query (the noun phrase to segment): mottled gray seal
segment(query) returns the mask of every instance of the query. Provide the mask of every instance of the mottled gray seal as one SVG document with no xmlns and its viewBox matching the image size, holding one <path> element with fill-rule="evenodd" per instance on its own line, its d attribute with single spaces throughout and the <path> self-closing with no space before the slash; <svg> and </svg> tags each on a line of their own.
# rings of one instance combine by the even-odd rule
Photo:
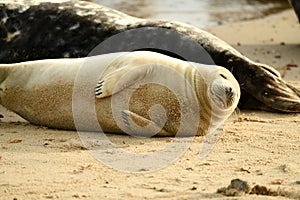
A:
<svg viewBox="0 0 300 200">
<path fill-rule="evenodd" d="M 289 1 L 295 12 L 298 18 L 298 19 L 300 23 L 300 2 L 297 0 L 289 0 Z"/>
<path fill-rule="evenodd" d="M 158 136 L 175 136 L 185 113 L 189 114 L 188 123 L 182 136 L 195 135 L 204 135 L 209 130 L 218 128 L 234 111 L 240 98 L 240 89 L 236 80 L 228 70 L 222 67 L 214 66 L 207 66 L 200 64 L 187 62 L 154 52 L 140 51 L 141 52 L 107 54 L 87 58 L 67 59 L 56 59 L 31 61 L 15 64 L 0 64 L 0 103 L 8 109 L 18 114 L 33 124 L 41 125 L 54 128 L 75 130 L 75 126 L 73 117 L 72 102 L 73 85 L 80 67 L 84 65 L 92 66 L 95 72 L 102 70 L 97 85 L 95 81 L 94 88 L 85 88 L 85 83 L 90 81 L 89 76 L 80 83 L 80 90 L 90 90 L 93 98 L 97 97 L 95 101 L 95 110 L 100 126 L 104 132 L 140 134 L 144 136 L 158 132 Z M 154 112 L 154 119 L 148 113 L 152 106 L 159 104 L 166 110 L 165 122 L 160 121 L 165 117 L 159 112 Z M 93 131 L 95 126 L 88 121 L 79 129 Z M 130 97 L 128 111 L 120 106 L 123 100 Z M 166 82 L 177 90 L 176 94 L 166 86 L 159 84 Z M 104 60 L 112 60 L 110 65 L 105 67 Z M 196 127 L 197 133 L 188 132 Z M 118 99 L 116 103 L 112 104 L 112 98 Z M 184 78 L 177 78 L 178 74 Z M 134 126 L 135 122 L 140 126 Z"/>
<path fill-rule="evenodd" d="M 83 2 L 68 0 L 58 3 L 52 0 L 20 0 L 8 1 L 0 0 L 0 62 L 4 63 L 8 63 L 39 59 L 69 57 L 81 57 L 88 56 L 92 49 L 100 43 L 113 35 L 126 31 L 142 27 L 149 31 L 141 37 L 150 38 L 157 38 L 157 33 L 152 29 L 161 28 L 165 29 L 166 38 L 172 31 L 179 34 L 181 38 L 171 48 L 182 49 L 187 38 L 199 44 L 209 53 L 215 64 L 226 68 L 231 71 L 239 83 L 241 88 L 241 99 L 239 103 L 239 108 L 254 109 L 259 109 L 271 111 L 290 112 L 300 112 L 300 91 L 284 81 L 280 76 L 278 72 L 270 66 L 252 61 L 224 42 L 211 34 L 196 27 L 181 23 L 172 21 L 160 20 L 148 20 L 136 18 L 106 7 L 89 2 Z M 133 49 L 126 49 L 127 40 L 124 40 L 112 47 L 111 52 L 124 51 L 129 51 Z M 154 51 L 160 51 L 160 49 L 152 49 L 149 41 L 149 48 Z M 161 42 L 162 45 L 167 45 L 162 50 L 168 50 L 168 45 Z M 186 47 L 183 50 L 192 52 L 193 50 Z M 189 60 L 195 62 L 200 62 L 197 60 Z M 134 39 L 138 36 L 132 35 Z"/>
</svg>

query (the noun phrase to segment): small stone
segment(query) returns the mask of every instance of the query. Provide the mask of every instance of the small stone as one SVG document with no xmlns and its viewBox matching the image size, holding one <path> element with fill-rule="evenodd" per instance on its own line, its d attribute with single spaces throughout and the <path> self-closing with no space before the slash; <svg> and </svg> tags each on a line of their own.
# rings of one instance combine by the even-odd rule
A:
<svg viewBox="0 0 300 200">
<path fill-rule="evenodd" d="M 217 23 L 218 25 L 222 25 L 225 24 L 221 21 L 218 21 Z"/>
<path fill-rule="evenodd" d="M 81 197 L 77 194 L 72 195 L 73 198 L 79 198 Z"/>
<path fill-rule="evenodd" d="M 43 145 L 45 146 L 50 145 L 50 141 L 46 140 L 47 141 L 44 141 Z"/>
<path fill-rule="evenodd" d="M 300 180 L 296 181 L 297 182 L 295 183 L 300 185 Z"/>
<path fill-rule="evenodd" d="M 196 188 L 195 186 L 190 189 L 193 191 L 197 190 L 197 186 Z"/>
<path fill-rule="evenodd" d="M 291 171 L 291 170 L 289 166 L 285 164 L 284 164 L 279 167 L 282 171 L 286 173 Z"/>
<path fill-rule="evenodd" d="M 187 169 L 186 167 L 186 170 L 191 171 L 193 171 L 193 168 L 192 167 L 188 167 Z"/>
<path fill-rule="evenodd" d="M 21 143 L 23 141 L 20 139 L 12 139 L 7 142 L 11 143 Z"/>
<path fill-rule="evenodd" d="M 217 193 L 220 193 L 226 196 L 241 196 L 249 193 L 251 189 L 248 183 L 245 181 L 238 179 L 233 179 L 230 184 L 227 188 L 225 187 L 221 188 L 217 190 Z"/>
<path fill-rule="evenodd" d="M 239 179 L 236 179 L 232 180 L 230 185 L 229 188 L 236 189 L 241 191 L 245 191 L 243 192 L 248 193 L 250 191 L 250 187 L 249 184 L 245 181 Z"/>
<path fill-rule="evenodd" d="M 281 55 L 275 55 L 275 58 L 280 59 L 281 57 Z"/>
<path fill-rule="evenodd" d="M 4 115 L 0 114 L 0 118 L 4 118 Z"/>
<path fill-rule="evenodd" d="M 281 42 L 280 45 L 284 46 L 285 44 L 285 42 Z"/>
<path fill-rule="evenodd" d="M 166 189 L 162 188 L 162 189 L 157 190 L 160 192 L 168 192 Z"/>
<path fill-rule="evenodd" d="M 280 185 L 285 181 L 281 179 L 276 179 L 272 181 L 271 180 L 271 184 L 276 185 Z"/>
</svg>

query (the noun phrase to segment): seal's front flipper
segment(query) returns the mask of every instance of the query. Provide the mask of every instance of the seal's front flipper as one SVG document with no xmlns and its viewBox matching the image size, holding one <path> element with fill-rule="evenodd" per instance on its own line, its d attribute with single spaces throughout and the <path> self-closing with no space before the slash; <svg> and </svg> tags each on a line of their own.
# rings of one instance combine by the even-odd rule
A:
<svg viewBox="0 0 300 200">
<path fill-rule="evenodd" d="M 138 81 L 141 80 L 151 73 L 152 69 L 152 67 L 148 65 L 138 66 L 134 66 L 131 64 L 129 64 L 113 72 L 108 74 L 101 79 L 98 83 L 95 89 L 95 94 L 97 98 L 104 98 L 110 96 L 119 92 L 126 88 L 130 87 L 132 85 Z"/>
<path fill-rule="evenodd" d="M 124 124 L 126 128 L 126 132 L 131 135 L 146 137 L 151 137 L 155 135 L 158 136 L 173 136 L 173 134 L 171 134 L 164 130 L 163 127 L 159 127 L 159 125 L 154 122 L 147 119 L 137 114 L 127 110 L 125 110 L 121 112 L 123 123 Z"/>
</svg>

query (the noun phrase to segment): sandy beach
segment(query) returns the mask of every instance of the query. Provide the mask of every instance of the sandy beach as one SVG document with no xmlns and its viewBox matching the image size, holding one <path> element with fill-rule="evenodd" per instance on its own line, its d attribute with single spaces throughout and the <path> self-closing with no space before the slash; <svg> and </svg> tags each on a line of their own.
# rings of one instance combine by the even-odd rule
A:
<svg viewBox="0 0 300 200">
<path fill-rule="evenodd" d="M 163 169 L 147 173 L 147 168 L 140 171 L 144 173 L 132 173 L 122 172 L 109 167 L 94 158 L 82 144 L 77 132 L 69 131 L 53 130 L 43 127 L 34 126 L 0 106 L 0 199 L 106 199 L 236 199 L 300 199 L 300 114 L 283 114 L 242 110 L 232 115 L 225 125 L 222 136 L 211 153 L 205 159 L 200 159 L 199 153 L 204 137 L 196 137 L 191 145 L 182 157 L 172 164 Z M 294 13 L 292 9 L 261 19 L 224 25 L 206 29 L 235 47 L 245 55 L 255 60 L 275 67 L 287 81 L 300 88 L 300 26 Z M 151 138 L 145 139 L 109 134 L 108 138 L 121 148 L 130 151 L 155 151 L 155 147 L 162 148 L 170 142 L 171 138 Z M 227 197 L 216 192 L 218 189 L 229 185 L 231 180 L 238 178 L 247 182 L 251 188 L 258 185 L 270 191 L 267 195 L 247 194 L 236 197 Z"/>
</svg>

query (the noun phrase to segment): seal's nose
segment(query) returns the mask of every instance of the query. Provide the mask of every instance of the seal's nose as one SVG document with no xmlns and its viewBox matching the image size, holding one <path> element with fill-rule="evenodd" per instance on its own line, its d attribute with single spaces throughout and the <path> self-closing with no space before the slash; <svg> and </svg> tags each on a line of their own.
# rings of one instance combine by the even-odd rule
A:
<svg viewBox="0 0 300 200">
<path fill-rule="evenodd" d="M 227 87 L 226 90 L 226 96 L 229 97 L 233 97 L 234 95 L 234 89 L 233 91 L 232 87 Z"/>
</svg>

